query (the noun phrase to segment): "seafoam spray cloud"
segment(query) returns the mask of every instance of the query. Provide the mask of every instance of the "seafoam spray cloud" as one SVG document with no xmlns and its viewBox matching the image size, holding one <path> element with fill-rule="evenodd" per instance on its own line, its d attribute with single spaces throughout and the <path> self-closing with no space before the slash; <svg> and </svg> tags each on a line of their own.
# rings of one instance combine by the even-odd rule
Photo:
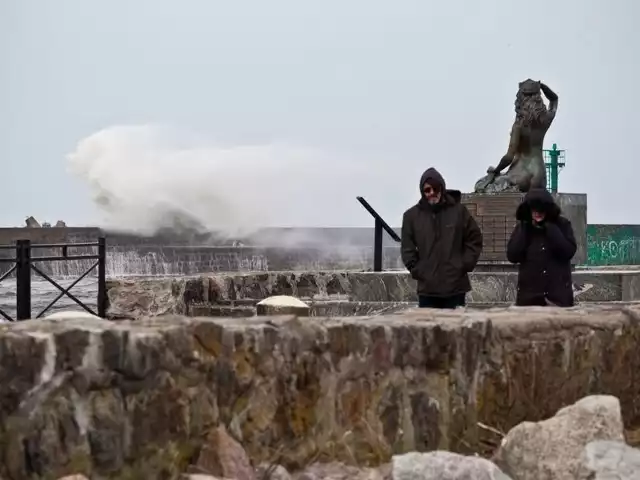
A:
<svg viewBox="0 0 640 480">
<path fill-rule="evenodd" d="M 276 143 L 267 145 L 221 145 L 199 136 L 164 127 L 144 125 L 140 126 L 116 126 L 99 131 L 80 141 L 68 158 L 70 169 L 89 184 L 95 203 L 103 215 L 101 224 L 109 228 L 149 235 L 162 228 L 175 226 L 176 222 L 198 225 L 204 230 L 243 234 L 265 226 L 327 226 L 336 224 L 335 218 L 345 219 L 345 212 L 355 212 L 366 226 L 371 221 L 355 202 L 355 196 L 374 183 L 382 183 L 384 172 L 363 163 L 312 149 Z"/>
</svg>

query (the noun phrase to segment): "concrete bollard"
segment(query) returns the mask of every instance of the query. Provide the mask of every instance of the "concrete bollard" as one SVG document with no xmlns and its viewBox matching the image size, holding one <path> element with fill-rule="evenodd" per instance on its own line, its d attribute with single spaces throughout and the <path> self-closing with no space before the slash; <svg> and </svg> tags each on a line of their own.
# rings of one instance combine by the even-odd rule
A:
<svg viewBox="0 0 640 480">
<path fill-rule="evenodd" d="M 310 308 L 307 304 L 296 298 L 291 296 L 272 296 L 261 301 L 256 305 L 257 315 L 261 316 L 278 315 L 289 315 L 291 314 L 303 317 L 308 317 L 310 313 Z"/>
<path fill-rule="evenodd" d="M 56 320 L 63 319 L 67 320 L 76 319 L 88 319 L 90 320 L 95 319 L 100 320 L 100 318 L 85 311 L 59 311 L 49 315 L 43 318 L 46 320 Z"/>
</svg>

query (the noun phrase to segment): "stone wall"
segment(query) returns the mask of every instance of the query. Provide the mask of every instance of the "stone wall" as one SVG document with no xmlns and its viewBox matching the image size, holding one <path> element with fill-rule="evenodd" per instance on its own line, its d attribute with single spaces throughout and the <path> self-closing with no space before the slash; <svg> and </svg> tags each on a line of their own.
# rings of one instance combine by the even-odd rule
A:
<svg viewBox="0 0 640 480">
<path fill-rule="evenodd" d="M 338 460 L 372 466 L 388 461 L 393 453 L 442 449 L 490 454 L 501 438 L 490 429 L 505 432 L 523 420 L 539 420 L 591 393 L 606 393 L 619 397 L 627 430 L 640 427 L 640 395 L 638 343 L 640 339 L 640 307 L 601 306 L 569 309 L 544 308 L 441 312 L 413 310 L 393 316 L 329 319 L 297 319 L 290 317 L 243 319 L 210 319 L 167 316 L 154 319 L 114 323 L 97 319 L 33 320 L 0 327 L 0 474 L 5 480 L 54 477 L 81 472 L 92 478 L 176 478 L 197 455 L 209 430 L 222 423 L 239 440 L 255 463 L 276 461 L 293 469 L 314 461 Z"/>
<path fill-rule="evenodd" d="M 109 315 L 116 317 L 135 317 L 165 313 L 190 314 L 192 305 L 216 304 L 248 300 L 259 301 L 272 295 L 291 295 L 307 301 L 339 300 L 351 302 L 417 302 L 415 281 L 405 272 L 265 272 L 243 274 L 239 273 L 216 274 L 186 278 L 113 279 L 108 281 Z M 640 271 L 624 270 L 620 271 L 578 271 L 573 273 L 574 293 L 577 302 L 627 302 L 640 300 Z M 471 275 L 472 290 L 467 299 L 470 304 L 498 304 L 514 303 L 517 285 L 517 273 L 494 272 L 490 273 L 475 273 Z"/>
<path fill-rule="evenodd" d="M 107 242 L 107 276 L 140 275 L 188 275 L 224 271 L 315 270 L 323 269 L 360 270 L 372 269 L 373 263 L 373 230 L 364 228 L 326 229 L 266 229 L 245 240 L 245 247 L 231 245 L 231 240 L 208 234 L 160 234 L 149 237 L 102 231 L 96 228 L 0 228 L 0 245 L 13 245 L 17 239 L 29 239 L 34 244 L 44 244 L 94 242 L 103 234 Z M 76 277 L 82 274 L 94 263 L 90 260 L 82 261 L 52 262 L 40 265 L 44 272 L 55 277 Z M 403 268 L 399 255 L 399 246 L 387 237 L 383 256 L 385 269 Z M 33 256 L 60 255 L 60 249 L 34 249 Z M 15 249 L 0 249 L 0 258 L 15 258 Z M 70 254 L 92 253 L 93 248 L 71 249 Z M 9 263 L 0 263 L 0 276 L 10 267 Z"/>
<path fill-rule="evenodd" d="M 244 246 L 232 246 L 234 240 L 210 234 L 160 234 L 153 236 L 138 236 L 89 228 L 0 228 L 0 245 L 10 245 L 20 238 L 30 239 L 34 244 L 93 242 L 101 235 L 107 236 L 107 276 L 142 275 L 191 275 L 222 271 L 347 270 L 365 271 L 373 268 L 373 228 L 318 228 L 264 229 L 243 240 Z M 94 262 L 88 261 L 50 262 L 39 266 L 48 274 L 57 277 L 76 277 L 84 273 Z M 384 234 L 383 270 L 405 269 L 400 258 L 399 245 Z M 485 255 L 476 269 L 480 271 L 494 271 L 513 270 L 513 266 L 504 260 L 502 253 L 500 259 Z M 59 249 L 36 249 L 34 255 L 60 255 Z M 488 250 L 495 233 L 488 232 L 490 223 L 487 219 L 485 244 Z M 501 245 L 503 250 L 510 230 L 503 221 Z M 15 250 L 0 249 L 0 258 L 15 257 Z M 7 263 L 0 263 L 0 276 L 11 266 Z M 89 253 L 93 249 L 73 249 L 74 254 Z M 575 259 L 576 264 L 582 262 L 581 249 Z"/>
</svg>

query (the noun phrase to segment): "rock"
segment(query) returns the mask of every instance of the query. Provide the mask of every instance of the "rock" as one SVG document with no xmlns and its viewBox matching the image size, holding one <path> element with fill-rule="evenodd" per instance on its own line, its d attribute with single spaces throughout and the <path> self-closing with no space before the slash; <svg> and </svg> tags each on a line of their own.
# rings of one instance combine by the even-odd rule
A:
<svg viewBox="0 0 640 480">
<path fill-rule="evenodd" d="M 419 453 L 415 452 L 393 456 L 392 469 L 393 480 L 511 480 L 495 464 L 483 458 L 474 456 L 465 456 L 445 451 L 436 451 L 425 453 Z"/>
<path fill-rule="evenodd" d="M 631 447 L 622 442 L 603 440 L 591 442 L 587 445 L 583 453 L 583 463 L 576 478 L 579 480 L 636 480 L 640 478 L 640 450 Z"/>
<path fill-rule="evenodd" d="M 293 476 L 293 480 L 392 480 L 389 475 L 388 468 L 384 467 L 376 468 L 362 468 L 351 466 L 338 462 L 333 462 L 329 463 L 316 463 L 305 469 L 304 471 Z"/>
<path fill-rule="evenodd" d="M 291 314 L 299 316 L 309 316 L 310 307 L 306 304 L 295 297 L 280 295 L 278 296 L 271 296 L 257 303 L 256 307 L 258 315 L 287 315 Z"/>
<path fill-rule="evenodd" d="M 184 476 L 183 475 L 184 480 L 237 480 L 235 479 L 225 479 L 204 474 L 189 474 Z"/>
<path fill-rule="evenodd" d="M 551 418 L 538 422 L 524 422 L 511 429 L 503 440 L 495 459 L 496 463 L 501 466 L 504 472 L 519 480 L 550 480 L 576 478 L 582 462 L 584 448 L 591 442 L 598 440 L 624 441 L 624 432 L 619 402 L 616 397 L 605 395 L 596 395 L 583 398 L 574 404 L 561 409 Z"/>
<path fill-rule="evenodd" d="M 256 476 L 258 480 L 291 480 L 292 478 L 288 471 L 284 467 L 280 465 L 273 465 L 268 463 L 260 464 L 256 470 Z"/>
<path fill-rule="evenodd" d="M 25 219 L 25 223 L 27 228 L 40 228 L 41 226 L 37 220 L 32 216 L 30 216 Z"/>
<path fill-rule="evenodd" d="M 107 281 L 108 318 L 117 319 L 132 319 L 171 314 L 184 314 L 188 313 L 185 302 L 190 300 L 203 301 L 202 292 L 204 286 L 200 281 L 196 284 L 188 279 L 165 278 L 160 280 L 156 279 L 123 279 Z"/>
<path fill-rule="evenodd" d="M 221 477 L 232 478 L 236 480 L 256 480 L 255 472 L 246 453 L 240 444 L 229 435 L 224 427 L 220 426 L 212 430 L 200 452 L 196 467 L 207 473 Z"/>
</svg>

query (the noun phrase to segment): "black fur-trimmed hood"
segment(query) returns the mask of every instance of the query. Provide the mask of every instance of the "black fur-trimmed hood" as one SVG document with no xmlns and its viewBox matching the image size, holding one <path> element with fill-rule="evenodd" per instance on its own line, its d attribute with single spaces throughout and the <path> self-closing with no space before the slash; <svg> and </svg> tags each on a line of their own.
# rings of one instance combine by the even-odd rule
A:
<svg viewBox="0 0 640 480">
<path fill-rule="evenodd" d="M 527 221 L 531 220 L 531 213 L 532 205 L 535 206 L 545 212 L 548 219 L 552 221 L 556 220 L 561 215 L 561 210 L 554 200 L 552 194 L 545 189 L 531 189 L 525 196 L 522 202 L 516 210 L 516 219 L 519 221 Z"/>
</svg>

